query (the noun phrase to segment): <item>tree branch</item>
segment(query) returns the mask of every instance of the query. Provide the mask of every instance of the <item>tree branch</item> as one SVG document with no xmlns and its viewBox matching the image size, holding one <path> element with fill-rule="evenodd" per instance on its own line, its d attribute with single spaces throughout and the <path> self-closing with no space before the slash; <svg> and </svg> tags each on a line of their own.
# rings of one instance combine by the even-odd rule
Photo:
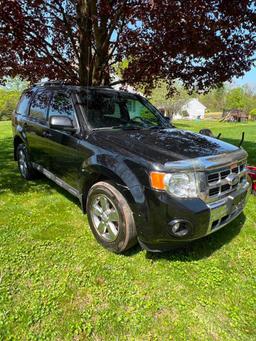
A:
<svg viewBox="0 0 256 341">
<path fill-rule="evenodd" d="M 68 74 L 73 78 L 77 78 L 77 75 L 73 72 L 73 68 L 71 73 L 70 71 L 70 65 L 61 55 L 57 50 L 54 50 L 53 46 L 48 42 L 44 39 L 42 39 L 41 42 L 41 47 L 37 45 L 37 49 L 41 49 L 42 52 L 46 53 L 46 55 L 50 58 L 64 70 Z M 28 29 L 26 31 L 27 36 L 29 36 L 34 39 L 37 39 L 37 36 L 32 32 Z M 56 59 L 57 56 L 53 54 L 53 52 L 57 53 L 57 54 L 59 58 Z M 52 51 L 49 51 L 48 48 L 51 48 Z M 64 67 L 65 65 L 66 67 L 65 69 Z M 60 65 L 63 65 L 63 68 L 62 66 Z"/>
<path fill-rule="evenodd" d="M 72 29 L 68 20 L 66 16 L 66 14 L 61 4 L 57 4 L 59 5 L 59 8 L 62 14 L 64 23 L 67 29 L 67 32 L 71 42 L 73 48 L 76 56 L 79 60 L 79 53 L 77 48 L 76 43 L 74 39 L 74 35 L 72 33 Z"/>
</svg>

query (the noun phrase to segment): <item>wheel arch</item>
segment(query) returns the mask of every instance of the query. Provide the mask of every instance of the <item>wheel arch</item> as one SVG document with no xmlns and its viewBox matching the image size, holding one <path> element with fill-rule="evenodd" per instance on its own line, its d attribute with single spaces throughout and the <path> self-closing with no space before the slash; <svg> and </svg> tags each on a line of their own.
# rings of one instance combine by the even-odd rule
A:
<svg viewBox="0 0 256 341">
<path fill-rule="evenodd" d="M 115 185 L 124 196 L 130 205 L 134 208 L 138 204 L 143 204 L 145 201 L 144 189 L 136 175 L 134 173 L 123 161 L 115 159 L 110 160 L 112 161 L 104 164 L 101 162 L 87 164 L 86 170 L 86 174 L 89 174 L 89 178 L 85 177 L 82 185 L 82 191 L 83 195 L 82 206 L 83 212 L 86 212 L 86 200 L 88 192 L 92 185 L 100 181 L 108 181 Z M 103 157 L 104 161 L 107 160 Z"/>
</svg>

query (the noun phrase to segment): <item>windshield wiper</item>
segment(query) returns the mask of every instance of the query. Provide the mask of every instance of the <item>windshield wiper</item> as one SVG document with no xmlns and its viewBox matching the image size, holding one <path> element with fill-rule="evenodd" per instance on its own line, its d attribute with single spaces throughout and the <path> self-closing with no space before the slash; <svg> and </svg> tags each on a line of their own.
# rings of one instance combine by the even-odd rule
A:
<svg viewBox="0 0 256 341">
<path fill-rule="evenodd" d="M 142 129 L 142 127 L 135 125 L 121 125 L 117 126 L 115 126 L 111 127 L 111 129 L 115 129 L 130 130 L 138 130 Z"/>
<path fill-rule="evenodd" d="M 155 126 L 153 126 L 147 128 L 152 130 L 155 129 L 164 129 L 167 127 L 160 125 L 153 125 Z"/>
<path fill-rule="evenodd" d="M 120 126 L 116 126 L 102 127 L 94 128 L 92 129 L 93 131 L 106 130 L 120 129 L 125 130 L 138 130 L 142 129 L 142 127 L 136 126 L 132 126 L 118 125 Z"/>
</svg>

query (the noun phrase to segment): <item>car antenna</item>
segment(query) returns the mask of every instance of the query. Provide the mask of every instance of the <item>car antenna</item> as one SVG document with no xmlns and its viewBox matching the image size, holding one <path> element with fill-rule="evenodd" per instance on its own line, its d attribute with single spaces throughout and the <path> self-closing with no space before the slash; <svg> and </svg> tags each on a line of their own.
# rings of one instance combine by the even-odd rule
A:
<svg viewBox="0 0 256 341">
<path fill-rule="evenodd" d="M 244 141 L 245 132 L 242 132 L 242 136 L 241 140 L 239 144 L 239 147 L 240 149 Z"/>
<path fill-rule="evenodd" d="M 220 139 L 221 135 L 221 134 L 220 132 L 216 138 L 219 139 Z"/>
</svg>

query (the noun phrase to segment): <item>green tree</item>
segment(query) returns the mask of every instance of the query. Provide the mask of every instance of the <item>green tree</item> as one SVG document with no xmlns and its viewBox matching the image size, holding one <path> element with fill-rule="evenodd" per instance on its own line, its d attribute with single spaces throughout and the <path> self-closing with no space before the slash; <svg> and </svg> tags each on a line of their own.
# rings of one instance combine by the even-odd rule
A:
<svg viewBox="0 0 256 341">
<path fill-rule="evenodd" d="M 191 97 L 188 92 L 181 84 L 177 82 L 175 86 L 176 91 L 172 93 L 172 97 L 168 96 L 169 92 L 168 86 L 166 82 L 164 81 L 160 81 L 156 87 L 152 90 L 150 98 L 151 101 L 156 107 L 161 108 L 165 108 L 169 115 L 178 112 L 184 102 Z"/>
<path fill-rule="evenodd" d="M 245 111 L 249 113 L 252 110 L 256 108 L 256 96 L 255 89 L 250 88 L 248 85 L 243 86 L 243 87 L 245 94 Z"/>
<path fill-rule="evenodd" d="M 252 109 L 249 113 L 250 115 L 256 117 L 256 108 Z"/>
<path fill-rule="evenodd" d="M 19 100 L 21 93 L 20 91 L 14 90 L 9 90 L 5 88 L 1 88 L 3 89 L 0 89 L 0 120 L 7 120 L 11 118 L 11 115 L 15 108 Z"/>
<path fill-rule="evenodd" d="M 161 107 L 166 108 L 169 113 L 173 113 L 179 111 L 183 103 L 190 98 L 198 98 L 200 102 L 206 106 L 208 111 L 213 112 L 219 112 L 225 109 L 240 109 L 244 110 L 249 113 L 252 109 L 256 108 L 256 95 L 254 90 L 247 85 L 242 87 L 238 87 L 233 89 L 224 84 L 212 90 L 205 94 L 199 94 L 194 92 L 190 94 L 187 91 L 181 84 L 177 82 L 175 86 L 176 90 L 171 97 L 167 97 L 168 92 L 168 88 L 166 82 L 160 81 L 155 89 L 152 90 L 151 96 L 151 100 L 157 107 Z"/>
<path fill-rule="evenodd" d="M 5 86 L 0 87 L 0 121 L 3 120 L 7 120 L 11 118 L 11 115 L 15 108 L 19 100 L 21 94 L 23 90 L 29 86 L 29 84 L 27 81 L 23 81 L 19 76 L 17 76 L 13 78 L 9 77 L 5 77 L 4 82 Z"/>
<path fill-rule="evenodd" d="M 206 106 L 208 111 L 216 112 L 223 111 L 223 110 L 226 106 L 227 94 L 228 90 L 226 86 L 222 85 L 215 89 L 214 89 L 203 95 L 200 95 L 199 98 L 200 102 Z"/>
<path fill-rule="evenodd" d="M 5 77 L 4 81 L 5 87 L 6 89 L 16 91 L 22 92 L 24 90 L 29 87 L 29 82 L 21 79 L 20 76 L 17 76 L 13 78 L 9 77 Z"/>
<path fill-rule="evenodd" d="M 227 109 L 245 109 L 246 107 L 246 94 L 244 90 L 245 89 L 238 87 L 240 88 L 235 88 L 229 91 L 227 95 L 227 99 L 226 106 Z"/>
</svg>

